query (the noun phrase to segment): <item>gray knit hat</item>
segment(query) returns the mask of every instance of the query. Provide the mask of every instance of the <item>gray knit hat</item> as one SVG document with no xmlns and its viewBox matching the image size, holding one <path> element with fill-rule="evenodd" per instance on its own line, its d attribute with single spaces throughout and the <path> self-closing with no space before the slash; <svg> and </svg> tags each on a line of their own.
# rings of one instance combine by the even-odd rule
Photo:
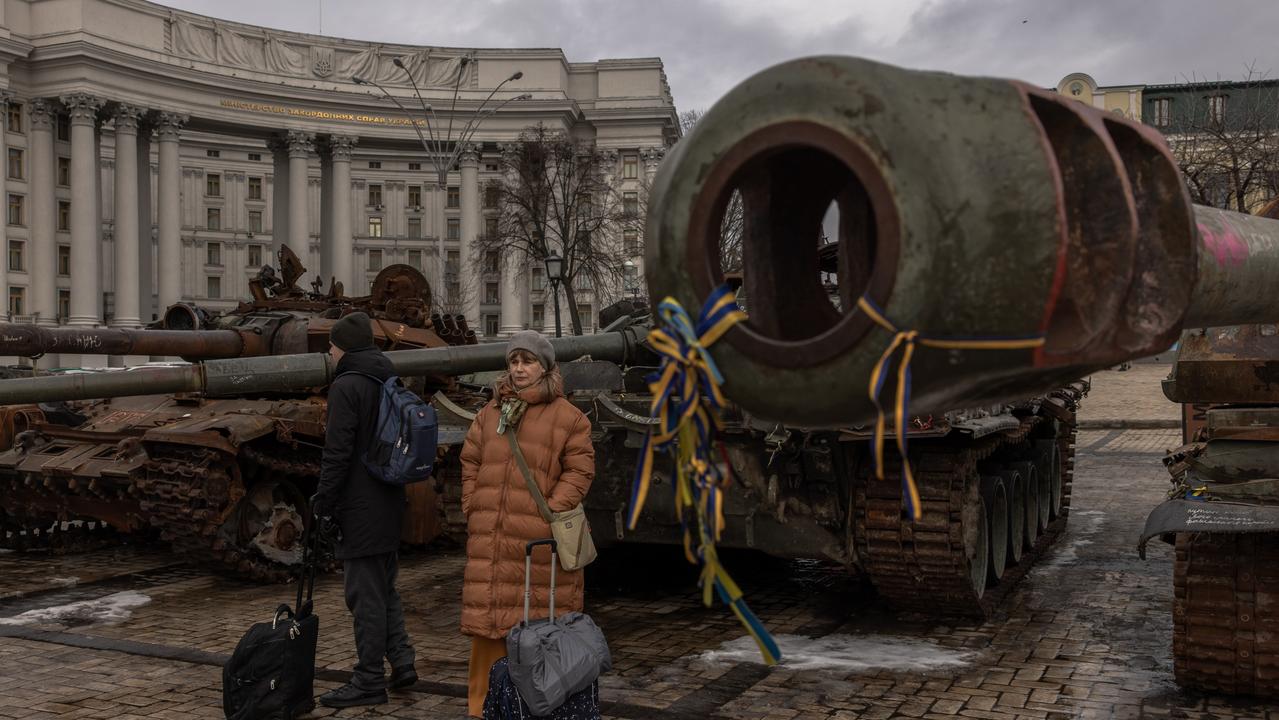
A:
<svg viewBox="0 0 1279 720">
<path fill-rule="evenodd" d="M 331 343 L 345 352 L 367 349 L 374 346 L 374 338 L 370 319 L 368 315 L 362 312 L 356 312 L 347 315 L 338 320 L 331 328 L 329 338 Z"/>
<path fill-rule="evenodd" d="M 533 330 L 524 330 L 516 333 L 510 337 L 506 350 L 506 356 L 509 360 L 512 353 L 518 350 L 527 351 L 537 358 L 545 370 L 550 370 L 556 367 L 555 351 L 549 340 L 540 333 Z"/>
</svg>

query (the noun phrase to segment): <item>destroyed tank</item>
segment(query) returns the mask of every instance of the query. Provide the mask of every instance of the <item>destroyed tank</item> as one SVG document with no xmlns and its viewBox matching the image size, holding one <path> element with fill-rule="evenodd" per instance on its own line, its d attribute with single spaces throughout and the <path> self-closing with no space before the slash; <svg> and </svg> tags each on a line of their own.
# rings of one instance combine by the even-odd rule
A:
<svg viewBox="0 0 1279 720">
<path fill-rule="evenodd" d="M 1182 336 L 1164 391 L 1170 401 L 1182 404 L 1183 446 L 1169 452 L 1164 461 L 1173 483 L 1167 500 L 1148 517 L 1138 548 L 1144 558 L 1147 542 L 1156 536 L 1174 546 L 1173 657 L 1176 683 L 1195 690 L 1279 697 L 1279 330 L 1274 323 L 1217 326 L 1188 332 Z M 1279 221 L 1279 198 L 1257 213 Z M 1216 234 L 1228 243 L 1220 228 L 1203 227 L 1200 232 Z M 1279 223 L 1272 223 L 1271 237 L 1279 236 Z"/>
<path fill-rule="evenodd" d="M 90 539 L 95 532 L 155 532 L 188 559 L 264 578 L 300 556 L 298 540 L 319 470 L 325 412 L 322 382 L 281 392 L 272 386 L 248 394 L 236 392 L 234 381 L 218 398 L 167 392 L 149 385 L 149 371 L 180 369 L 184 364 L 159 363 L 170 367 L 59 373 L 42 378 L 73 383 L 100 381 L 135 391 L 129 398 L 113 392 L 92 394 L 97 400 L 67 403 L 43 396 L 38 403 L 0 408 L 0 510 L 0 541 L 15 547 L 59 545 Z M 372 316 L 375 338 L 382 347 L 447 347 L 477 342 L 462 318 L 432 314 L 430 285 L 416 268 L 393 264 L 376 275 L 368 296 L 346 297 L 337 283 L 323 294 L 318 280 L 309 293 L 296 285 L 306 272 L 288 247 L 279 251 L 280 272 L 267 265 L 250 284 L 253 298 L 230 312 L 218 313 L 189 304 L 172 305 L 154 328 L 136 330 L 55 328 L 9 324 L 0 326 L 0 354 L 30 357 L 60 353 L 200 359 L 257 357 L 327 350 L 329 327 L 345 313 L 361 310 Z M 417 521 L 405 529 L 405 539 L 422 543 L 438 533 L 433 488 L 421 486 L 409 493 Z M 424 395 L 453 393 L 464 406 L 468 396 L 447 374 L 415 377 L 415 388 Z"/>
</svg>

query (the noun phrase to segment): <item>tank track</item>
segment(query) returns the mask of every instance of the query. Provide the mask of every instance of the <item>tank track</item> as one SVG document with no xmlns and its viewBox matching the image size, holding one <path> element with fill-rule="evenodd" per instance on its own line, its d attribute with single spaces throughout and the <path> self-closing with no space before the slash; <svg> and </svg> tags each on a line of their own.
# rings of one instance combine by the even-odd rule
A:
<svg viewBox="0 0 1279 720">
<path fill-rule="evenodd" d="M 1175 541 L 1173 621 L 1173 648 L 1174 674 L 1178 685 L 1196 690 L 1279 698 L 1279 646 L 1274 633 L 1279 624 L 1279 533 L 1178 533 Z"/>
<path fill-rule="evenodd" d="M 134 485 L 134 492 L 153 527 L 159 530 L 161 538 L 170 543 L 174 552 L 193 562 L 202 563 L 257 581 L 280 582 L 289 579 L 288 571 L 269 561 L 227 544 L 217 533 L 243 495 L 243 486 L 239 481 L 236 460 L 219 451 L 202 447 L 169 445 L 158 449 L 144 467 L 144 472 Z"/>
<path fill-rule="evenodd" d="M 945 440 L 917 444 L 910 454 L 924 509 L 924 518 L 915 524 L 902 518 L 899 457 L 886 457 L 886 480 L 874 480 L 869 461 L 860 466 L 853 499 L 854 534 L 858 561 L 881 596 L 900 609 L 936 614 L 987 617 L 1066 526 L 1074 461 L 1075 428 L 1074 413 L 1084 389 L 1076 385 L 1057 391 L 1046 400 L 1047 411 L 1023 417 L 1020 427 L 968 442 Z M 979 461 L 996 460 L 1004 453 L 1012 453 L 1039 428 L 1049 426 L 1056 419 L 1062 477 L 1062 510 L 1015 566 L 1010 563 L 999 583 L 988 587 L 982 581 L 974 582 L 974 566 L 968 555 L 977 537 L 985 532 L 976 528 L 981 517 Z"/>
</svg>

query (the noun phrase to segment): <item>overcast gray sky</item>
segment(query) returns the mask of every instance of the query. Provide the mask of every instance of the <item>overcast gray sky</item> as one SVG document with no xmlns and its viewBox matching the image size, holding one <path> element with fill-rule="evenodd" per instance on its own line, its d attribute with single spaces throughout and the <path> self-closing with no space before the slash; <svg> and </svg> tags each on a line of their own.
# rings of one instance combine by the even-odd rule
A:
<svg viewBox="0 0 1279 720">
<path fill-rule="evenodd" d="M 642 56 L 661 56 L 679 109 L 705 108 L 741 80 L 759 70 L 794 57 L 827 53 L 856 55 L 912 67 L 1018 78 L 1049 87 L 1071 72 L 1087 72 L 1103 85 L 1175 82 L 1190 76 L 1239 79 L 1250 65 L 1271 77 L 1279 77 L 1279 1 L 1259 0 L 843 0 L 441 0 L 162 0 L 162 4 L 225 19 L 291 30 L 380 42 L 471 47 L 562 47 L 570 61 Z"/>
</svg>

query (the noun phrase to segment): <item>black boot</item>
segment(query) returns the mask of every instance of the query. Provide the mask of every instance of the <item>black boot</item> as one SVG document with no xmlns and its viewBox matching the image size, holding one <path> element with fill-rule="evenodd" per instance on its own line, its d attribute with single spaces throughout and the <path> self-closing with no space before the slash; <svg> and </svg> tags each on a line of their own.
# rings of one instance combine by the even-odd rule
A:
<svg viewBox="0 0 1279 720">
<path fill-rule="evenodd" d="M 367 705 L 383 704 L 388 702 L 387 690 L 366 690 L 349 683 L 320 696 L 319 701 L 325 707 L 338 708 Z"/>
<path fill-rule="evenodd" d="M 410 686 L 417 682 L 418 676 L 412 664 L 407 664 L 393 669 L 389 682 L 390 689 L 398 689 Z"/>
</svg>

